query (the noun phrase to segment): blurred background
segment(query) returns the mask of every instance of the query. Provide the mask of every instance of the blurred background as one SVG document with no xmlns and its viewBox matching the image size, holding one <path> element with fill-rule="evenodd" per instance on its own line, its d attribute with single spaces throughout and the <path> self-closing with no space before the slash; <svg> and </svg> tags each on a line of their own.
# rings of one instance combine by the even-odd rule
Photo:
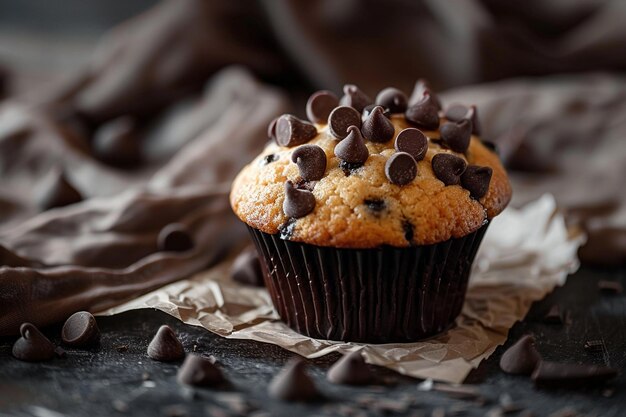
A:
<svg viewBox="0 0 626 417">
<path fill-rule="evenodd" d="M 225 190 L 237 171 L 260 151 L 267 139 L 266 126 L 277 115 L 288 112 L 304 117 L 305 100 L 316 89 L 329 89 L 341 96 L 343 84 L 354 83 L 372 98 L 385 86 L 395 86 L 410 94 L 417 79 L 425 77 L 440 94 L 445 107 L 458 102 L 477 105 L 484 139 L 495 143 L 512 176 L 515 206 L 552 192 L 573 227 L 587 232 L 589 239 L 580 255 L 585 263 L 603 266 L 625 265 L 626 259 L 626 101 L 626 2 L 619 0 L 565 0 L 510 2 L 491 0 L 386 0 L 306 1 L 102 0 L 0 0 L 0 242 L 11 252 L 46 263 L 124 267 L 155 251 L 153 241 L 132 234 L 128 217 L 94 232 L 102 217 L 129 208 L 128 191 L 151 193 L 152 200 L 130 198 L 137 207 L 133 215 L 143 218 L 165 210 L 169 216 L 138 227 L 143 234 L 156 233 L 169 221 L 189 216 L 198 200 L 170 197 L 191 190 Z M 64 224 L 64 251 L 50 249 L 46 227 L 9 232 L 34 222 L 40 225 Z M 89 240 L 89 251 L 76 242 L 78 238 Z M 106 201 L 106 205 L 95 211 L 93 201 Z"/>
</svg>

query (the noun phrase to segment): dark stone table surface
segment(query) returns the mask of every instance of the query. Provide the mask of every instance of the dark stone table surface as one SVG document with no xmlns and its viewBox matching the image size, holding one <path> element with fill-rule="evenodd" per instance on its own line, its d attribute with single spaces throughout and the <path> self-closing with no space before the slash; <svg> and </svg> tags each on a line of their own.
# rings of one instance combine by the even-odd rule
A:
<svg viewBox="0 0 626 417">
<path fill-rule="evenodd" d="M 626 286 L 626 270 L 582 269 L 569 278 L 567 284 L 533 306 L 527 318 L 512 329 L 506 347 L 528 331 L 536 334 L 538 348 L 546 359 L 567 362 L 605 364 L 621 370 L 618 378 L 606 385 L 581 389 L 538 390 L 528 378 L 503 374 L 498 367 L 498 361 L 503 351 L 502 347 L 471 374 L 466 382 L 481 394 L 482 398 L 458 399 L 440 391 L 418 391 L 419 381 L 375 368 L 386 384 L 362 388 L 332 385 L 325 380 L 325 371 L 339 356 L 333 355 L 309 362 L 309 370 L 326 399 L 314 404 L 292 404 L 280 402 L 267 397 L 267 385 L 292 354 L 275 346 L 248 341 L 226 340 L 201 328 L 188 326 L 159 311 L 141 310 L 97 319 L 103 335 L 100 346 L 89 350 L 67 349 L 67 357 L 42 363 L 25 363 L 12 358 L 10 351 L 15 338 L 0 338 L 0 416 L 28 416 L 47 417 L 70 416 L 233 416 L 242 415 L 265 416 L 402 415 L 425 416 L 499 416 L 499 400 L 506 395 L 525 410 L 506 414 L 513 416 L 532 410 L 534 416 L 566 416 L 569 409 L 588 416 L 626 416 L 626 296 L 602 294 L 596 285 L 599 279 L 617 280 Z M 187 350 L 214 355 L 232 384 L 226 389 L 190 389 L 176 383 L 176 373 L 180 363 L 159 363 L 147 358 L 146 347 L 151 337 L 161 324 L 169 324 L 178 332 Z M 540 318 L 554 302 L 569 312 L 571 322 L 560 326 L 543 323 Z M 583 347 L 586 340 L 602 340 L 606 348 L 598 352 L 587 352 Z M 59 326 L 43 329 L 55 344 L 60 342 Z"/>
</svg>

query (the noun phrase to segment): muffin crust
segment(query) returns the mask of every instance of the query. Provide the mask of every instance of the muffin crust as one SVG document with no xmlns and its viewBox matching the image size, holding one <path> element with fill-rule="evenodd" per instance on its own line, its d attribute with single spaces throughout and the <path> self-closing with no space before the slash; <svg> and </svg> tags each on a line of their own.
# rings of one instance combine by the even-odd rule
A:
<svg viewBox="0 0 626 417">
<path fill-rule="evenodd" d="M 327 124 L 315 124 L 319 134 L 306 143 L 320 146 L 327 155 L 326 175 L 320 180 L 309 184 L 317 203 L 312 212 L 298 219 L 288 218 L 283 211 L 286 181 L 290 180 L 295 184 L 303 184 L 298 167 L 291 160 L 291 155 L 298 147 L 282 147 L 270 142 L 259 156 L 242 170 L 234 181 L 230 198 L 233 209 L 239 218 L 251 227 L 270 234 L 280 233 L 287 239 L 315 245 L 349 248 L 372 248 L 386 245 L 397 247 L 432 244 L 464 236 L 475 231 L 505 208 L 511 197 L 511 189 L 507 175 L 496 154 L 483 144 L 477 136 L 472 135 L 469 147 L 465 154 L 454 152 L 438 144 L 439 131 L 422 130 L 429 139 L 428 150 L 423 160 L 417 162 L 417 176 L 412 182 L 402 186 L 391 183 L 385 174 L 385 163 L 395 152 L 394 141 L 400 131 L 413 126 L 400 113 L 390 116 L 395 130 L 393 137 L 385 143 L 365 142 L 370 154 L 363 166 L 350 170 L 340 166 L 341 160 L 334 155 L 334 148 L 340 142 L 329 133 Z M 434 175 L 431 164 L 432 157 L 438 153 L 451 153 L 464 159 L 468 164 L 490 167 L 493 171 L 487 193 L 478 200 L 471 197 L 470 192 L 459 185 L 446 186 Z"/>
</svg>

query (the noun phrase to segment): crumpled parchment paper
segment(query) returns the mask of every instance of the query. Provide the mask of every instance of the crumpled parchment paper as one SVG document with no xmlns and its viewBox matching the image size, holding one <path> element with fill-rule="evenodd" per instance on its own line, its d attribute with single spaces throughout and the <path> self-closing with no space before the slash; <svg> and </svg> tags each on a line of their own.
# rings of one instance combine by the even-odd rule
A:
<svg viewBox="0 0 626 417">
<path fill-rule="evenodd" d="M 584 241 L 584 236 L 568 231 L 563 216 L 558 212 L 554 198 L 548 194 L 520 209 L 508 208 L 493 221 L 485 237 L 476 259 L 464 308 L 454 327 L 442 334 L 424 341 L 414 343 L 377 345 L 337 342 L 314 339 L 296 333 L 280 321 L 265 289 L 243 286 L 231 280 L 229 272 L 232 259 L 227 260 L 215 267 L 185 280 L 174 283 L 98 314 L 111 315 L 135 309 L 148 308 L 159 309 L 191 325 L 199 326 L 226 338 L 254 340 L 274 344 L 308 358 L 316 358 L 332 352 L 346 352 L 362 348 L 365 359 L 369 363 L 386 367 L 406 375 L 453 383 L 462 383 L 468 373 L 506 341 L 508 332 L 515 322 L 524 318 L 533 302 L 541 299 L 556 287 L 564 284 L 567 276 L 578 268 L 577 249 Z"/>
</svg>

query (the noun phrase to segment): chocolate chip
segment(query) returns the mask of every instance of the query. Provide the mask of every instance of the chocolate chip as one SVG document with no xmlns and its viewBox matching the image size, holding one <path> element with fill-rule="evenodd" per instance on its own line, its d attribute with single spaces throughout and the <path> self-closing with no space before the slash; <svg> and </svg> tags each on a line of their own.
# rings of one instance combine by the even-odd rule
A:
<svg viewBox="0 0 626 417">
<path fill-rule="evenodd" d="M 405 185 L 411 182 L 417 175 L 417 166 L 415 161 L 411 155 L 405 152 L 396 152 L 388 159 L 385 165 L 385 173 L 390 182 L 397 185 Z"/>
<path fill-rule="evenodd" d="M 437 110 L 441 110 L 442 106 L 436 94 L 432 90 L 426 80 L 420 78 L 416 83 L 413 90 L 411 95 L 408 101 L 408 105 L 411 106 L 419 102 L 423 99 L 426 94 L 430 95 L 432 100 L 437 108 Z"/>
<path fill-rule="evenodd" d="M 324 91 L 318 91 L 312 94 L 308 100 L 306 106 L 306 113 L 309 120 L 314 123 L 326 123 L 331 112 L 334 108 L 339 106 L 339 100 L 336 95 L 329 91 L 322 90 Z"/>
<path fill-rule="evenodd" d="M 604 366 L 600 366 L 583 364 L 568 364 L 544 361 L 541 361 L 533 373 L 531 377 L 536 386 L 551 388 L 574 387 L 588 385 L 594 385 L 611 379 L 618 375 L 615 369 Z"/>
<path fill-rule="evenodd" d="M 310 191 L 297 189 L 291 181 L 287 181 L 285 184 L 285 196 L 283 204 L 283 211 L 287 216 L 295 218 L 300 218 L 305 216 L 313 211 L 316 203 L 314 195 Z"/>
<path fill-rule="evenodd" d="M 268 126 L 267 135 L 269 140 L 275 140 L 276 126 L 277 122 L 280 117 L 277 117 L 273 119 Z"/>
<path fill-rule="evenodd" d="M 293 151 L 291 158 L 292 162 L 296 163 L 299 169 L 302 178 L 308 181 L 316 181 L 322 179 L 326 171 L 327 161 L 326 154 L 322 148 L 316 145 L 302 145 Z"/>
<path fill-rule="evenodd" d="M 100 332 L 95 317 L 90 313 L 86 311 L 79 311 L 70 316 L 63 325 L 61 335 L 63 343 L 70 346 L 87 346 L 96 344 L 100 339 Z"/>
<path fill-rule="evenodd" d="M 339 102 L 343 106 L 349 106 L 356 109 L 360 114 L 366 106 L 374 102 L 356 86 L 351 84 L 348 84 L 343 87 L 344 95 Z"/>
<path fill-rule="evenodd" d="M 444 145 L 456 152 L 465 153 L 468 149 L 471 137 L 471 123 L 467 120 L 464 119 L 459 122 L 447 122 L 442 125 L 440 131 L 440 137 Z"/>
<path fill-rule="evenodd" d="M 141 160 L 141 153 L 140 140 L 136 123 L 131 117 L 121 117 L 106 123 L 95 132 L 92 147 L 96 157 L 107 164 L 118 167 L 135 167 Z"/>
<path fill-rule="evenodd" d="M 467 115 L 467 118 L 471 121 L 472 125 L 472 134 L 476 135 L 480 135 L 481 133 L 482 128 L 479 117 L 478 116 L 477 107 L 474 105 L 472 105 Z"/>
<path fill-rule="evenodd" d="M 277 161 L 279 158 L 279 156 L 275 154 L 267 154 L 269 155 L 265 155 L 263 159 L 263 164 L 266 165 L 273 162 Z"/>
<path fill-rule="evenodd" d="M 414 228 L 413 224 L 409 221 L 408 220 L 404 220 L 402 224 L 405 239 L 410 243 L 412 243 L 414 236 Z"/>
<path fill-rule="evenodd" d="M 431 96 L 427 92 L 422 99 L 409 107 L 405 112 L 405 116 L 408 121 L 420 128 L 428 130 L 434 130 L 438 128 L 440 123 L 437 105 L 436 104 Z"/>
<path fill-rule="evenodd" d="M 605 348 L 604 342 L 601 340 L 589 340 L 584 342 L 584 349 L 589 352 L 600 352 L 604 350 Z"/>
<path fill-rule="evenodd" d="M 233 280 L 242 284 L 262 287 L 264 279 L 258 254 L 256 250 L 251 246 L 240 253 L 234 261 L 231 268 L 231 276 Z"/>
<path fill-rule="evenodd" d="M 601 281 L 598 281 L 598 288 L 603 292 L 609 294 L 615 294 L 613 295 L 622 294 L 623 292 L 623 287 L 621 283 L 616 281 L 603 280 L 599 280 Z"/>
<path fill-rule="evenodd" d="M 160 232 L 157 239 L 157 244 L 160 251 L 182 252 L 187 251 L 193 248 L 194 244 L 193 240 L 186 227 L 182 224 L 177 223 L 173 223 L 164 227 Z"/>
<path fill-rule="evenodd" d="M 400 152 L 405 152 L 411 155 L 415 161 L 421 161 L 425 156 L 428 149 L 428 139 L 419 129 L 413 128 L 408 128 L 401 131 L 397 136 L 395 142 L 395 149 Z"/>
<path fill-rule="evenodd" d="M 164 362 L 173 361 L 183 358 L 185 355 L 184 347 L 173 330 L 168 325 L 162 325 L 157 332 L 148 346 L 147 353 L 151 359 Z"/>
<path fill-rule="evenodd" d="M 385 201 L 380 199 L 366 199 L 365 198 L 364 203 L 368 208 L 370 210 L 377 213 L 383 211 L 386 207 Z"/>
<path fill-rule="evenodd" d="M 348 135 L 340 142 L 335 146 L 334 151 L 335 156 L 336 156 L 342 160 L 351 164 L 363 164 L 369 158 L 369 152 L 364 142 L 364 139 L 360 131 L 357 126 L 350 126 L 348 129 Z"/>
<path fill-rule="evenodd" d="M 535 347 L 535 338 L 531 335 L 525 335 L 505 351 L 500 360 L 500 366 L 501 370 L 507 373 L 514 374 L 530 375 L 541 360 L 541 356 Z"/>
<path fill-rule="evenodd" d="M 276 122 L 275 135 L 275 139 L 277 144 L 284 147 L 291 147 L 303 144 L 314 138 L 317 134 L 317 130 L 313 124 L 303 121 L 292 115 L 287 114 L 280 117 Z"/>
<path fill-rule="evenodd" d="M 193 386 L 214 387 L 224 383 L 225 379 L 223 374 L 219 368 L 214 363 L 213 359 L 195 354 L 189 354 L 185 359 L 177 374 L 177 379 L 180 383 Z"/>
<path fill-rule="evenodd" d="M 43 335 L 32 323 L 23 323 L 20 327 L 20 331 L 21 337 L 17 340 L 13 346 L 12 351 L 13 356 L 20 360 L 30 362 L 42 361 L 52 359 L 55 355 L 55 347 L 50 340 Z"/>
<path fill-rule="evenodd" d="M 279 400 L 293 402 L 309 402 L 319 399 L 320 395 L 313 381 L 306 372 L 306 365 L 304 361 L 300 359 L 293 359 L 288 363 L 278 375 L 276 375 L 269 385 L 268 392 L 271 397 Z"/>
<path fill-rule="evenodd" d="M 482 198 L 487 193 L 492 175 L 493 171 L 490 167 L 485 167 L 474 165 L 469 165 L 461 176 L 461 185 L 470 192 L 470 194 L 473 198 L 478 199 Z"/>
<path fill-rule="evenodd" d="M 364 137 L 373 142 L 383 143 L 392 139 L 395 131 L 394 126 L 388 118 L 384 116 L 382 107 L 376 106 L 372 111 L 365 121 L 363 122 L 361 130 Z"/>
<path fill-rule="evenodd" d="M 330 133 L 337 139 L 344 139 L 348 134 L 348 128 L 351 126 L 361 127 L 361 114 L 351 107 L 342 106 L 334 109 L 331 113 L 328 120 L 329 128 Z"/>
<path fill-rule="evenodd" d="M 377 95 L 376 100 L 376 104 L 386 108 L 392 113 L 403 113 L 407 108 L 408 104 L 408 100 L 406 95 L 401 90 L 391 87 L 389 87 L 384 89 Z"/>
<path fill-rule="evenodd" d="M 471 121 L 472 133 L 476 135 L 480 135 L 480 124 L 477 112 L 476 106 L 470 106 L 469 108 L 461 104 L 453 104 L 447 108 L 444 114 L 445 118 L 450 121 L 458 122 L 464 119 Z"/>
<path fill-rule="evenodd" d="M 366 385 L 374 382 L 374 377 L 369 367 L 365 362 L 360 351 L 357 351 L 346 354 L 334 364 L 330 368 L 327 374 L 327 379 L 331 382 L 336 384 L 355 385 Z"/>
<path fill-rule="evenodd" d="M 38 204 L 42 210 L 48 210 L 54 208 L 62 207 L 80 202 L 83 199 L 81 195 L 69 182 L 64 172 L 60 171 L 50 173 L 48 178 L 44 182 L 43 186 L 44 188 L 38 197 Z"/>
<path fill-rule="evenodd" d="M 343 171 L 346 177 L 349 176 L 354 173 L 363 166 L 363 163 L 350 163 L 346 161 L 341 161 L 339 164 L 339 168 Z"/>
<path fill-rule="evenodd" d="M 543 319 L 544 324 L 545 323 L 552 324 L 563 324 L 563 318 L 560 309 L 559 305 L 555 305 L 557 304 L 551 306 L 551 307 L 545 315 Z"/>
<path fill-rule="evenodd" d="M 362 117 L 365 118 L 369 117 L 374 108 L 379 107 L 375 104 L 372 104 L 365 107 L 362 113 Z M 383 107 L 383 115 L 388 118 L 390 118 L 391 114 L 387 108 Z"/>
<path fill-rule="evenodd" d="M 439 153 L 432 157 L 432 168 L 436 177 L 443 182 L 446 186 L 451 185 L 456 185 L 460 183 L 460 178 L 467 166 L 466 162 L 461 158 L 451 154 L 445 153 Z"/>
</svg>

